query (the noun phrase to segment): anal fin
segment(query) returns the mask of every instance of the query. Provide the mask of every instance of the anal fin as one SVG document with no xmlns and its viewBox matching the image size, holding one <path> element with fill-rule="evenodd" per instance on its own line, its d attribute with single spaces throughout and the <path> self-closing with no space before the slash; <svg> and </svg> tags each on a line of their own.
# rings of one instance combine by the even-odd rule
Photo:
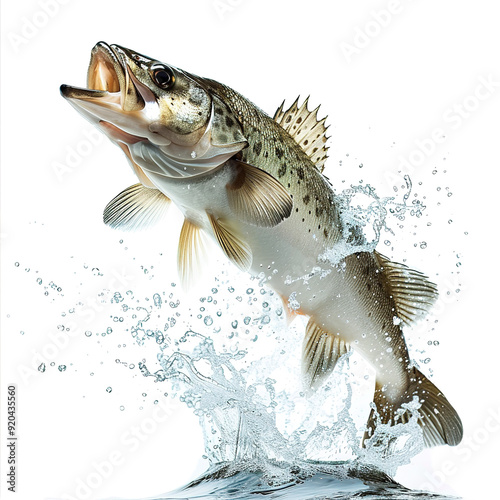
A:
<svg viewBox="0 0 500 500">
<path fill-rule="evenodd" d="M 302 369 L 307 387 L 315 390 L 321 385 L 334 369 L 340 357 L 345 354 L 350 350 L 349 344 L 339 335 L 333 334 L 326 331 L 315 323 L 312 317 L 307 324 L 303 347 Z"/>
</svg>

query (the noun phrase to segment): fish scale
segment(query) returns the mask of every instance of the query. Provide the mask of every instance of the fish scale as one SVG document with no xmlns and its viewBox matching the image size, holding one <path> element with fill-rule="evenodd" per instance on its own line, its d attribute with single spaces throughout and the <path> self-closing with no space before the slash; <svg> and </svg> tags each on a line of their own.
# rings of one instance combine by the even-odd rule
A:
<svg viewBox="0 0 500 500">
<path fill-rule="evenodd" d="M 233 89 L 215 81 L 197 76 L 120 46 L 100 42 L 93 48 L 88 75 L 88 90 L 62 85 L 61 93 L 83 116 L 101 129 L 125 154 L 140 182 L 121 192 L 106 206 L 104 222 L 117 229 L 132 229 L 157 223 L 172 201 L 186 217 L 179 238 L 178 265 L 181 281 L 185 287 L 193 285 L 202 268 L 209 267 L 205 236 L 211 238 L 238 268 L 263 277 L 293 311 L 309 316 L 303 346 L 302 370 L 306 387 L 314 391 L 330 376 L 339 358 L 351 349 L 358 351 L 372 366 L 376 373 L 374 404 L 368 419 L 363 443 L 370 438 L 378 421 L 388 424 L 409 420 L 402 405 L 417 397 L 421 405 L 419 412 L 424 441 L 427 446 L 459 444 L 464 431 L 459 416 L 440 390 L 412 365 L 402 329 L 427 313 L 437 297 L 437 288 L 422 273 L 391 261 L 367 245 L 361 228 L 346 225 L 342 218 L 342 207 L 329 182 L 322 174 L 327 153 L 325 119 L 317 119 L 318 110 L 308 111 L 307 100 L 299 107 L 297 99 L 286 112 L 281 104 L 273 119 Z"/>
</svg>

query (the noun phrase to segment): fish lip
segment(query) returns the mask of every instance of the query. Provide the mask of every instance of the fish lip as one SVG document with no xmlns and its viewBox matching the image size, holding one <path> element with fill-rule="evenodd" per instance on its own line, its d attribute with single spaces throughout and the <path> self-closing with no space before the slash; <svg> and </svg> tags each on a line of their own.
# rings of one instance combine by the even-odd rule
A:
<svg viewBox="0 0 500 500">
<path fill-rule="evenodd" d="M 60 87 L 60 92 L 62 96 L 68 99 L 77 99 L 106 97 L 109 93 L 105 91 L 85 88 L 78 87 L 62 84 Z"/>
</svg>

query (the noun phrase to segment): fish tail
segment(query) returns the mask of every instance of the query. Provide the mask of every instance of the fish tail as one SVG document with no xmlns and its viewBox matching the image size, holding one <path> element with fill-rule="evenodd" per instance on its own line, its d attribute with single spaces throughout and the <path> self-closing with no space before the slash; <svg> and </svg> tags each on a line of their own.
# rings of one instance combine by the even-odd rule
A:
<svg viewBox="0 0 500 500">
<path fill-rule="evenodd" d="M 365 441 L 372 436 L 378 420 L 383 424 L 408 423 L 410 416 L 408 411 L 400 413 L 401 404 L 412 401 L 413 396 L 417 396 L 421 406 L 419 410 L 419 424 L 422 429 L 425 447 L 432 447 L 447 444 L 451 446 L 456 446 L 461 442 L 463 435 L 463 428 L 461 420 L 456 411 L 443 394 L 430 380 L 414 367 L 410 370 L 410 382 L 408 387 L 400 401 L 392 402 L 387 399 L 381 385 L 377 383 L 374 395 L 374 402 L 377 408 L 371 410 L 367 425 L 367 429 L 363 438 L 363 446 L 365 446 Z"/>
</svg>

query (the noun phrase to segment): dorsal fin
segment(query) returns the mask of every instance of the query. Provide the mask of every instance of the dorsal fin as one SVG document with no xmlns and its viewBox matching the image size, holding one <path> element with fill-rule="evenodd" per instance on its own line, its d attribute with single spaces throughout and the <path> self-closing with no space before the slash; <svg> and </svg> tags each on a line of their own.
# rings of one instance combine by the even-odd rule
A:
<svg viewBox="0 0 500 500">
<path fill-rule="evenodd" d="M 410 325 L 425 315 L 433 305 L 438 296 L 437 285 L 429 281 L 423 273 L 411 269 L 405 265 L 393 262 L 381 254 L 375 251 L 374 254 L 379 263 L 387 290 L 393 298 L 395 302 L 397 315 L 405 324 Z"/>
<path fill-rule="evenodd" d="M 103 217 L 104 223 L 114 228 L 125 230 L 133 230 L 146 228 L 161 219 L 172 201 L 159 190 L 145 187 L 139 183 L 131 186 L 121 192 L 107 204 L 104 210 Z"/>
<path fill-rule="evenodd" d="M 327 153 L 328 147 L 325 145 L 327 140 L 325 123 L 327 116 L 320 120 L 317 117 L 319 106 L 310 112 L 307 105 L 309 97 L 298 107 L 299 96 L 287 111 L 283 111 L 284 101 L 274 115 L 274 120 L 286 130 L 312 160 L 316 167 L 321 173 L 324 169 L 324 165 L 327 158 Z"/>
</svg>

